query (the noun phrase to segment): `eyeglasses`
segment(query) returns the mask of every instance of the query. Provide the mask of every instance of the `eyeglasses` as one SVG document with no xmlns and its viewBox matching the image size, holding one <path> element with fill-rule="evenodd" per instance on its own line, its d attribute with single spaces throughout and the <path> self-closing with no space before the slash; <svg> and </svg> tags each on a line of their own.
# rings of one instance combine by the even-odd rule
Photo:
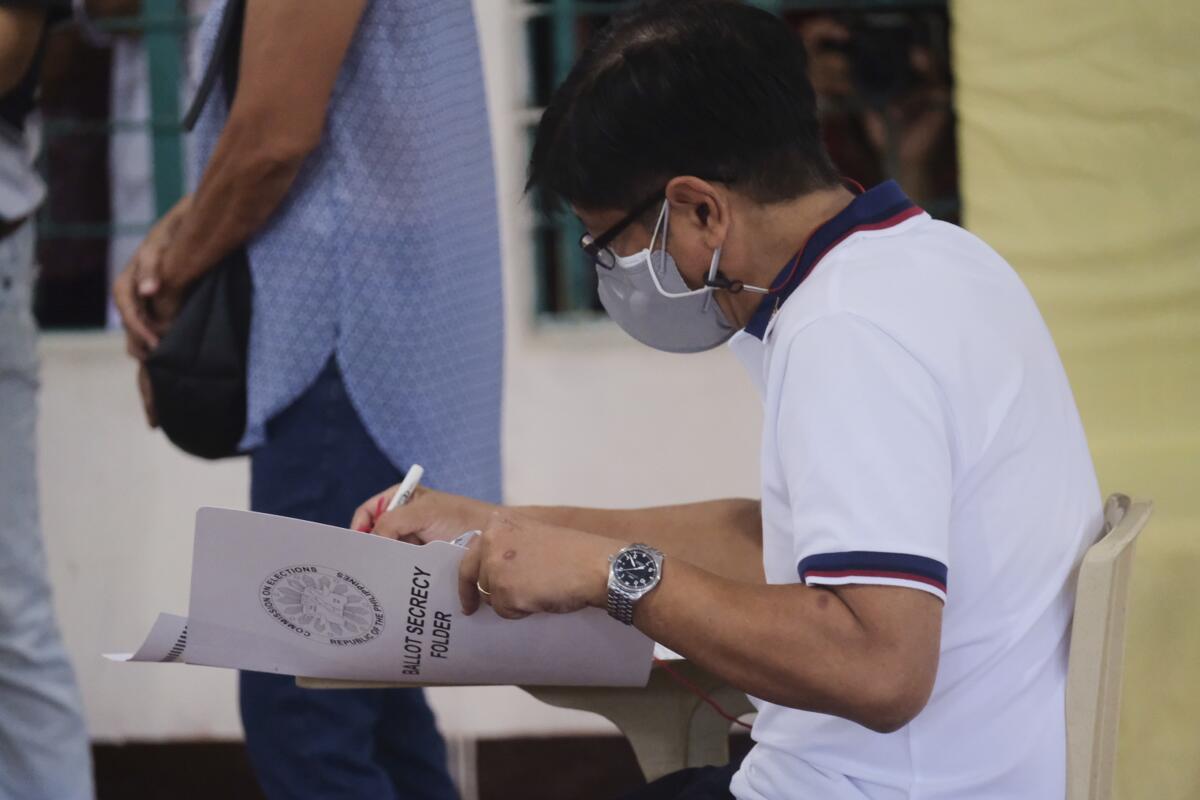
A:
<svg viewBox="0 0 1200 800">
<path fill-rule="evenodd" d="M 610 270 L 615 267 L 617 258 L 609 246 L 621 233 L 656 204 L 662 202 L 665 197 L 665 189 L 659 191 L 638 205 L 619 221 L 598 237 L 593 237 L 586 232 L 580 237 L 579 244 L 581 248 L 594 264 Z"/>
</svg>

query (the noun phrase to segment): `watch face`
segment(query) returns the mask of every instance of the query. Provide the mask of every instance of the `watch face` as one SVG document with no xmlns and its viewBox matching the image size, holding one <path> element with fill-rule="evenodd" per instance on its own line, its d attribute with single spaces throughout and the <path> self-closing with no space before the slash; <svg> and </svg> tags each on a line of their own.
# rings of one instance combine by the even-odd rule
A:
<svg viewBox="0 0 1200 800">
<path fill-rule="evenodd" d="M 650 553 L 640 550 L 630 550 L 620 554 L 614 562 L 613 569 L 614 576 L 619 583 L 628 590 L 637 591 L 652 586 L 658 578 L 659 570 L 657 563 Z"/>
</svg>

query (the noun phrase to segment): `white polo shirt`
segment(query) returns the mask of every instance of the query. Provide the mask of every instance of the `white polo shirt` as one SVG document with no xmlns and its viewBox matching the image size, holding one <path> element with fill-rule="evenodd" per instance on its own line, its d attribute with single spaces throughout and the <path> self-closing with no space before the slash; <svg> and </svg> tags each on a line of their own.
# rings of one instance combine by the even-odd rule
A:
<svg viewBox="0 0 1200 800">
<path fill-rule="evenodd" d="M 756 745 L 731 783 L 738 800 L 946 799 L 1062 800 L 1065 794 L 1064 690 L 1074 567 L 1101 529 L 1101 499 L 1082 427 L 1061 361 L 1035 303 L 1011 267 L 982 241 L 956 226 L 931 220 L 889 182 L 864 194 L 814 235 L 795 268 L 776 281 L 786 302 L 767 308 L 731 344 L 763 393 L 762 490 L 764 567 L 769 583 L 886 584 L 928 592 L 945 601 L 938 673 L 931 698 L 921 714 L 896 733 L 880 734 L 841 718 L 760 702 L 753 735 Z"/>
</svg>

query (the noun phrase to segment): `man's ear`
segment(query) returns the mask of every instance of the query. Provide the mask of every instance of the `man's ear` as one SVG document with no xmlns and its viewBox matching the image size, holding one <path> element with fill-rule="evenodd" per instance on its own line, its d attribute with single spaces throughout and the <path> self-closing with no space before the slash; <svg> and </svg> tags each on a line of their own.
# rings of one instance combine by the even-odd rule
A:
<svg viewBox="0 0 1200 800">
<path fill-rule="evenodd" d="M 671 226 L 673 231 L 680 232 L 688 231 L 697 236 L 708 249 L 715 249 L 724 243 L 729 225 L 729 205 L 728 190 L 722 186 L 691 176 L 680 176 L 671 180 L 666 187 L 666 196 L 672 209 L 680 212 L 672 216 Z"/>
</svg>

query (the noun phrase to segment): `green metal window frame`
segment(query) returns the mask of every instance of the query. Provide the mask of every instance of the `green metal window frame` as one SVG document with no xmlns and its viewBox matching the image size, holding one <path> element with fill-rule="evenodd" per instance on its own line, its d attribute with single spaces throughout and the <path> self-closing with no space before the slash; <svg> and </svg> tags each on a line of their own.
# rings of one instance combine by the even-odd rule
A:
<svg viewBox="0 0 1200 800">
<path fill-rule="evenodd" d="M 179 98 L 183 75 L 184 39 L 188 22 L 186 15 L 178 13 L 178 0 L 142 0 L 142 22 L 149 75 L 153 167 L 156 217 L 165 214 L 184 194 L 183 132 L 179 122 L 182 117 Z M 153 24 L 157 20 L 163 20 L 163 25 Z"/>
<path fill-rule="evenodd" d="M 187 32 L 199 22 L 184 11 L 178 0 L 143 0 L 139 16 L 95 22 L 97 29 L 142 34 L 145 45 L 149 87 L 149 119 L 113 119 L 103 122 L 59 119 L 47 122 L 44 133 L 47 138 L 82 133 L 146 130 L 150 136 L 155 219 L 170 209 L 186 192 L 180 89 L 183 83 Z M 556 319 L 593 318 L 593 281 L 576 243 L 583 230 L 571 214 L 546 215 L 538 212 L 532 229 L 537 309 L 538 317 Z M 512 0 L 513 6 L 525 21 L 530 65 L 533 61 L 531 22 L 549 23 L 552 86 L 560 85 L 579 56 L 577 25 L 581 19 L 608 16 L 636 1 L 599 2 L 595 0 Z M 948 0 L 744 0 L 774 13 L 813 11 L 947 9 Z M 57 223 L 43 212 L 39 234 L 45 238 L 99 237 L 145 233 L 155 220 L 122 225 L 111 224 Z M 530 105 L 516 114 L 527 141 L 543 109 Z M 546 268 L 555 268 L 555 298 L 547 297 L 548 277 L 539 273 Z M 553 242 L 553 259 L 546 251 L 546 238 Z"/>
<path fill-rule="evenodd" d="M 535 274 L 536 296 L 535 305 L 538 318 L 555 320 L 588 319 L 597 316 L 592 306 L 592 280 L 577 242 L 583 231 L 577 219 L 568 213 L 548 214 L 537 211 L 531 236 L 533 240 L 534 269 L 539 271 L 552 264 L 546 253 L 542 235 L 550 231 L 553 235 L 557 269 L 556 296 L 552 303 L 546 292 L 547 276 Z M 553 86 L 562 84 L 580 54 L 577 44 L 577 24 L 581 19 L 609 16 L 625 7 L 635 4 L 635 0 L 617 0 L 613 2 L 598 2 L 594 0 L 516 0 L 515 5 L 526 22 L 526 41 L 531 52 L 533 44 L 533 35 L 529 27 L 530 21 L 550 19 Z M 876 11 L 933 9 L 946 10 L 949 0 L 743 0 L 749 4 L 777 14 L 810 11 Z M 518 113 L 525 135 L 530 141 L 542 108 L 531 105 Z M 527 58 L 532 66 L 533 53 L 528 51 Z"/>
<path fill-rule="evenodd" d="M 186 54 L 186 33 L 200 21 L 184 12 L 178 0 L 142 0 L 140 15 L 93 21 L 94 27 L 101 31 L 142 34 L 146 54 L 150 113 L 148 119 L 111 119 L 103 122 L 67 119 L 49 120 L 44 126 L 43 135 L 46 139 L 81 134 L 108 134 L 114 132 L 147 131 L 150 137 L 155 219 L 170 209 L 185 193 L 184 134 L 181 124 L 182 112 L 180 98 Z M 155 220 L 124 225 L 109 223 L 58 223 L 47 214 L 48 203 L 39 222 L 39 235 L 43 238 L 86 238 L 138 234 L 146 232 Z"/>
</svg>

